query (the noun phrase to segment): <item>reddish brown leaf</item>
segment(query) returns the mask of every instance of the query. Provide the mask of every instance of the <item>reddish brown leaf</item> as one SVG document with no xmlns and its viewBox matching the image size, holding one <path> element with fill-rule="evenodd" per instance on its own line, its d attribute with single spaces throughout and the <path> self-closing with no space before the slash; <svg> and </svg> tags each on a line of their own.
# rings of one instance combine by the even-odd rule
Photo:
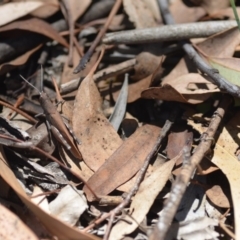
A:
<svg viewBox="0 0 240 240">
<path fill-rule="evenodd" d="M 136 174 L 141 167 L 145 159 L 149 153 L 152 149 L 158 137 L 160 132 L 160 128 L 155 126 L 149 125 L 145 125 L 140 128 L 123 143 L 113 154 L 101 167 L 87 182 L 96 194 L 100 196 L 109 194 L 111 192 L 119 186 L 127 181 Z M 85 186 L 84 188 L 85 192 L 87 195 L 89 201 L 94 200 L 94 196 L 88 190 Z"/>
<path fill-rule="evenodd" d="M 160 99 L 168 101 L 176 101 L 180 102 L 187 103 L 187 100 L 178 92 L 170 85 L 166 84 L 164 86 L 160 87 L 152 87 L 142 92 L 142 96 L 143 98 L 154 99 Z"/>
<path fill-rule="evenodd" d="M 1 64 L 0 67 L 0 75 L 4 74 L 16 67 L 20 66 L 26 63 L 30 56 L 38 50 L 43 45 L 41 44 L 36 47 L 28 51 L 22 55 L 11 61 L 6 63 Z"/>
<path fill-rule="evenodd" d="M 68 48 L 68 44 L 64 38 L 54 29 L 46 22 L 36 18 L 32 18 L 28 20 L 17 21 L 9 24 L 5 26 L 0 28 L 0 32 L 16 30 L 16 29 L 21 30 L 29 31 L 44 35 L 54 40 L 55 40 L 64 46 Z"/>
</svg>

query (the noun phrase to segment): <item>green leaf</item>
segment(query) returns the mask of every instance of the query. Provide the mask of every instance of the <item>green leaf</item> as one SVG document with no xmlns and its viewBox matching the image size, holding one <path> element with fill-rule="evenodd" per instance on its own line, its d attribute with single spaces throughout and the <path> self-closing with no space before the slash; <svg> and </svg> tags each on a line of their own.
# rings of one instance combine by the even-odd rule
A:
<svg viewBox="0 0 240 240">
<path fill-rule="evenodd" d="M 240 59 L 236 58 L 215 58 L 207 57 L 207 59 L 209 63 L 213 68 L 218 70 L 221 75 L 227 80 L 233 84 L 240 86 Z"/>
</svg>

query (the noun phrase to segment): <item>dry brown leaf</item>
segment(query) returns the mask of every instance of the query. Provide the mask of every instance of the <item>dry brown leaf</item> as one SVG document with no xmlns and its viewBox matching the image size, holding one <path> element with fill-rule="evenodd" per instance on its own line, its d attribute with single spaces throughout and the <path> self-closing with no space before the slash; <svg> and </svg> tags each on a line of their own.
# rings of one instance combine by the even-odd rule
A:
<svg viewBox="0 0 240 240">
<path fill-rule="evenodd" d="M 33 49 L 32 49 L 29 51 L 28 51 L 22 55 L 11 61 L 6 63 L 1 64 L 0 67 L 0 75 L 2 75 L 6 73 L 14 68 L 22 65 L 26 63 L 30 56 L 38 50 L 43 45 L 41 44 L 39 45 Z"/>
<path fill-rule="evenodd" d="M 231 207 L 230 202 L 226 195 L 224 193 L 221 186 L 217 185 L 212 186 L 214 187 L 209 188 L 206 192 L 207 197 L 211 200 L 212 203 L 219 207 L 224 208 L 229 208 Z"/>
<path fill-rule="evenodd" d="M 170 11 L 173 16 L 175 23 L 186 23 L 195 22 L 197 21 L 206 15 L 206 11 L 201 7 L 187 7 L 182 0 L 174 0 L 170 6 Z"/>
<path fill-rule="evenodd" d="M 235 233 L 236 239 L 240 239 L 240 207 L 239 203 L 240 199 L 240 188 L 239 190 L 240 180 L 239 176 L 240 168 L 240 164 L 236 157 L 228 152 L 223 148 L 219 145 L 217 143 L 214 149 L 214 154 L 212 160 L 213 163 L 218 166 L 221 171 L 225 174 L 229 182 L 233 204 L 234 215 Z"/>
<path fill-rule="evenodd" d="M 95 173 L 87 182 L 94 192 L 99 196 L 108 194 L 134 176 L 141 167 L 145 159 L 152 149 L 158 137 L 160 132 L 160 128 L 155 126 L 149 125 L 148 124 L 141 127 L 122 144 L 107 160 Z M 90 201 L 94 200 L 94 197 L 90 191 L 85 187 L 84 187 L 88 200 Z"/>
<path fill-rule="evenodd" d="M 84 160 L 88 167 L 95 171 L 105 162 L 122 143 L 122 141 L 117 133 L 104 115 L 102 111 L 102 100 L 98 90 L 93 80 L 93 70 L 97 67 L 96 63 L 92 70 L 82 82 L 78 90 L 75 101 L 74 108 L 74 112 L 72 121 L 73 123 L 73 130 L 76 135 L 81 141 L 81 145 L 78 145 L 79 149 L 82 154 Z"/>
<path fill-rule="evenodd" d="M 1 176 L 16 193 L 22 201 L 35 215 L 52 234 L 56 236 L 60 239 L 68 239 L 77 240 L 81 239 L 98 240 L 100 239 L 92 235 L 79 231 L 75 228 L 73 228 L 66 224 L 60 221 L 54 217 L 49 215 L 31 201 L 30 199 L 24 191 L 10 168 L 7 163 L 4 156 L 2 147 L 0 147 L 0 174 Z"/>
<path fill-rule="evenodd" d="M 20 219 L 14 214 L 9 210 L 2 205 L 0 203 L 0 237 L 1 239 L 10 240 L 16 240 L 14 239 L 23 240 L 27 239 L 30 240 L 36 240 L 38 239 L 36 235 L 23 223 L 21 219 Z"/>
<path fill-rule="evenodd" d="M 141 98 L 154 99 L 163 99 L 167 101 L 174 101 L 186 103 L 188 102 L 181 94 L 174 89 L 171 85 L 166 84 L 161 87 L 152 87 L 143 91 L 141 95 L 143 97 Z"/>
<path fill-rule="evenodd" d="M 84 13 L 91 3 L 93 1 L 89 0 L 81 0 L 81 2 L 78 1 L 80 0 L 73 0 L 69 1 L 69 3 L 70 6 L 73 19 L 74 22 Z"/>
<path fill-rule="evenodd" d="M 30 13 L 32 16 L 40 18 L 44 18 L 44 19 L 49 17 L 56 13 L 59 9 L 59 1 L 57 0 L 39 0 L 45 4 Z"/>
<path fill-rule="evenodd" d="M 0 26 L 4 25 L 28 14 L 40 7 L 44 5 L 44 2 L 42 1 L 23 1 L 19 2 L 11 2 L 0 6 L 0 16 L 1 14 Z"/>
<path fill-rule="evenodd" d="M 186 131 L 188 130 L 183 131 L 179 130 L 181 131 L 175 132 L 175 131 L 170 133 L 168 137 L 167 151 L 167 155 L 169 159 L 172 159 L 177 156 L 182 149 L 186 144 L 187 140 L 189 140 L 193 138 L 193 133 L 191 132 Z M 181 162 L 182 163 L 183 158 L 181 157 L 179 157 L 177 164 L 178 166 Z"/>
<path fill-rule="evenodd" d="M 140 98 L 141 98 L 141 92 L 150 86 L 152 79 L 152 75 L 149 76 L 137 82 L 130 83 L 128 87 L 128 93 L 129 91 L 128 98 L 127 102 L 130 103 L 135 101 Z M 116 101 L 118 97 L 120 90 L 117 90 L 118 91 L 114 91 L 113 96 L 114 100 Z M 119 88 L 120 89 L 120 85 Z"/>
<path fill-rule="evenodd" d="M 126 235 L 132 233 L 144 219 L 155 199 L 159 193 L 165 185 L 171 173 L 173 167 L 175 163 L 179 156 L 177 156 L 171 160 L 166 162 L 162 165 L 161 165 L 151 173 L 151 175 L 142 182 L 139 189 L 132 202 L 130 208 L 131 218 L 127 215 L 124 216 L 123 221 L 119 221 L 113 228 L 110 235 L 110 240 L 115 240 L 122 239 Z"/>
<path fill-rule="evenodd" d="M 233 56 L 236 47 L 239 45 L 240 41 L 240 35 L 238 27 L 233 27 L 235 28 L 232 28 L 214 35 L 208 38 L 202 42 L 196 45 L 199 48 L 208 55 L 212 57 L 225 58 L 227 58 Z"/>
<path fill-rule="evenodd" d="M 18 29 L 19 30 L 29 31 L 44 35 L 45 36 L 57 41 L 58 42 L 64 46 L 68 48 L 68 44 L 64 38 L 54 29 L 46 22 L 42 20 L 35 18 L 31 18 L 31 19 L 19 21 L 14 22 L 9 24 L 5 26 L 0 28 L 0 32 L 10 31 Z"/>
<path fill-rule="evenodd" d="M 180 61 L 174 69 L 170 73 L 167 77 L 165 77 L 162 83 L 162 87 L 150 88 L 142 92 L 142 97 L 147 98 L 151 98 L 164 100 L 169 101 L 175 101 L 196 104 L 200 103 L 204 101 L 211 96 L 211 93 L 221 91 L 209 82 L 207 77 L 196 73 L 188 73 L 191 72 L 197 72 L 196 68 L 193 64 L 188 58 L 184 57 Z M 201 43 L 198 44 L 197 47 L 201 52 L 207 52 L 209 56 L 219 57 L 224 58 L 222 57 L 232 56 L 234 52 L 236 47 L 240 42 L 240 36 L 239 32 L 237 28 L 233 28 L 223 32 L 210 37 Z M 170 90 L 165 89 L 166 84 L 169 89 Z M 172 88 L 169 88 L 170 84 Z"/>
<path fill-rule="evenodd" d="M 214 57 L 218 57 L 222 58 L 232 56 L 234 52 L 236 47 L 240 42 L 240 36 L 239 31 L 237 28 L 233 28 L 223 32 L 210 37 L 205 40 L 197 45 L 200 50 L 207 53 L 211 56 Z M 182 75 L 189 73 L 189 68 L 193 71 L 197 72 L 196 68 L 190 60 L 186 57 L 183 57 L 177 65 L 170 73 L 167 77 L 164 78 L 164 83 L 168 83 L 168 81 L 176 78 Z"/>
<path fill-rule="evenodd" d="M 216 0 L 212 1 L 206 0 L 190 0 L 190 2 L 191 2 L 197 5 L 197 6 L 201 6 L 202 7 L 206 10 L 208 14 L 211 14 L 219 10 L 220 9 L 224 9 L 228 7 L 230 3 L 229 4 L 229 0 Z"/>
<path fill-rule="evenodd" d="M 235 20 L 235 18 L 233 10 L 231 7 L 227 7 L 229 8 L 222 9 L 218 9 L 218 10 L 213 12 L 210 16 L 211 17 L 214 19 L 223 19 L 223 20 L 227 18 L 227 19 L 231 20 Z M 236 9 L 239 16 L 240 14 L 240 7 L 236 7 Z"/>
<path fill-rule="evenodd" d="M 132 1 L 128 0 L 124 0 L 123 3 L 124 9 L 127 14 L 128 14 L 129 18 L 130 21 L 134 23 L 135 27 L 138 29 L 142 28 L 158 26 L 155 20 L 154 15 L 152 11 L 152 7 L 149 7 L 148 2 L 147 2 L 143 0 L 138 0 Z"/>
<path fill-rule="evenodd" d="M 159 25 L 155 16 L 153 5 L 157 6 L 156 0 L 147 1 L 145 0 L 135 0 L 137 1 L 124 0 L 123 2 L 124 8 L 129 18 L 134 24 L 137 29 L 152 27 L 155 27 Z M 137 63 L 135 67 L 135 74 L 131 78 L 135 80 L 140 80 L 147 77 L 153 73 L 158 67 L 160 62 L 162 53 L 161 49 L 158 44 L 146 44 L 144 48 L 143 52 L 138 55 L 136 59 L 137 59 Z M 138 96 L 141 93 L 139 92 Z"/>
</svg>

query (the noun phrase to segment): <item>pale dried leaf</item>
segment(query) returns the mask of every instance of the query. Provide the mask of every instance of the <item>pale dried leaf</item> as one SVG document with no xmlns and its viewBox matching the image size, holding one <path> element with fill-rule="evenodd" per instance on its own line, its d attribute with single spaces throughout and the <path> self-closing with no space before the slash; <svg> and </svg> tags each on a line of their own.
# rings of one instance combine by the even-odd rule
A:
<svg viewBox="0 0 240 240">
<path fill-rule="evenodd" d="M 52 201 L 49 205 L 50 212 L 56 217 L 60 219 L 64 222 L 70 224 L 68 225 L 74 226 L 77 222 L 79 218 L 82 214 L 88 207 L 85 196 L 84 197 L 83 191 L 77 190 L 75 187 L 68 185 L 66 187 L 62 188 L 62 189 L 56 198 L 56 199 Z"/>
<path fill-rule="evenodd" d="M 50 214 L 48 201 L 45 195 L 44 194 L 36 197 L 32 197 L 31 200 L 33 202 L 37 205 L 43 210 L 49 214 L 49 212 Z M 35 185 L 33 191 L 32 196 L 34 196 L 44 193 L 44 192 L 40 187 L 36 186 Z"/>
<path fill-rule="evenodd" d="M 174 165 L 179 156 L 161 165 L 151 173 L 151 175 L 141 183 L 140 187 L 130 206 L 130 212 L 134 212 L 130 217 L 126 215 L 125 217 L 128 221 L 119 221 L 113 228 L 110 235 L 111 240 L 123 239 L 124 235 L 132 233 L 138 226 L 143 220 L 153 203 L 155 199 L 159 193 L 165 185 L 168 179 Z M 129 220 L 131 223 L 129 225 Z M 135 221 L 131 220 L 134 219 Z"/>
<path fill-rule="evenodd" d="M 236 157 L 232 155 L 219 145 L 217 143 L 214 149 L 214 154 L 212 160 L 213 163 L 219 167 L 221 171 L 225 174 L 229 182 L 230 186 L 233 204 L 234 215 L 235 231 L 236 239 L 240 238 L 240 207 L 239 203 L 240 195 L 240 191 L 239 187 L 240 181 L 239 175 L 240 169 L 240 164 Z"/>
<path fill-rule="evenodd" d="M 167 239 L 172 239 L 176 237 L 172 235 L 177 234 L 177 239 L 191 240 L 193 239 L 197 240 L 208 239 L 217 239 L 218 236 L 219 238 L 219 233 L 212 228 L 218 225 L 218 221 L 207 217 L 202 217 L 204 218 L 199 218 L 193 221 L 183 222 L 179 224 L 175 224 L 170 228 L 169 233 Z"/>
<path fill-rule="evenodd" d="M 23 1 L 19 2 L 12 2 L 0 6 L 0 17 L 1 15 L 0 26 L 1 26 L 8 23 L 13 21 L 30 13 L 40 7 L 44 5 L 44 2 L 38 1 Z"/>
<path fill-rule="evenodd" d="M 134 23 L 134 24 L 137 29 L 141 28 L 157 26 L 152 10 L 152 9 L 153 8 L 148 6 L 148 2 L 143 0 L 137 0 L 133 1 L 127 0 L 123 0 L 123 3 L 124 9 L 128 15 L 129 16 L 129 20 Z"/>
<path fill-rule="evenodd" d="M 169 8 L 170 8 L 170 11 L 173 16 L 175 23 L 188 23 L 197 21 L 206 15 L 206 11 L 201 7 L 189 7 L 181 0 L 176 0 L 172 1 Z"/>
</svg>

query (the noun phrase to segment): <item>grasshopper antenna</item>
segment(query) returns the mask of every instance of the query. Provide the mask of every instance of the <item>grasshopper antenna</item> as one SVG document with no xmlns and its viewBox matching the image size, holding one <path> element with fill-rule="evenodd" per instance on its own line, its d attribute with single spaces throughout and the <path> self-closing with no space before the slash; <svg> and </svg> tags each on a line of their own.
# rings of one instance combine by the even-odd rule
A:
<svg viewBox="0 0 240 240">
<path fill-rule="evenodd" d="M 41 96 L 41 92 L 33 85 L 21 75 L 20 76 L 21 78 L 33 88 L 38 91 Z"/>
</svg>

